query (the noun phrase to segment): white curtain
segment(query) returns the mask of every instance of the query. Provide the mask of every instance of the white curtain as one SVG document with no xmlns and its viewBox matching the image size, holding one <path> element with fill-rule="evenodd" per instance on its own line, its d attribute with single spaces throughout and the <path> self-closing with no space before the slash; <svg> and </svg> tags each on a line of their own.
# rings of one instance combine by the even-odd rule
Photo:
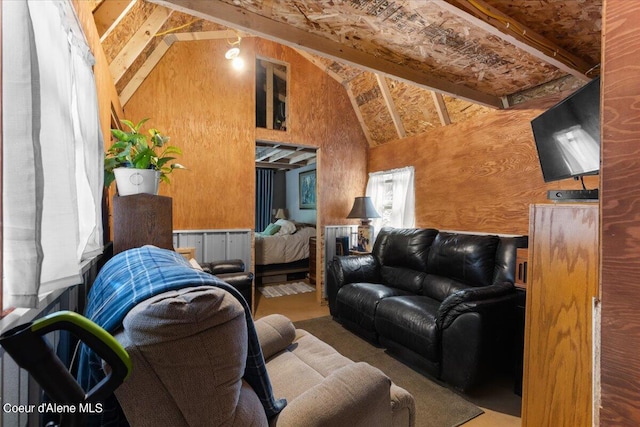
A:
<svg viewBox="0 0 640 427">
<path fill-rule="evenodd" d="M 3 307 L 35 307 L 42 294 L 80 282 L 80 264 L 82 259 L 100 253 L 102 248 L 101 199 L 103 183 L 103 143 L 99 125 L 96 88 L 92 70 L 94 60 L 87 45 L 70 1 L 18 0 L 2 2 L 3 108 Z"/>
<path fill-rule="evenodd" d="M 415 202 L 414 179 L 414 167 L 406 167 L 399 169 L 370 173 L 367 185 L 366 195 L 371 197 L 373 203 L 381 218 L 373 219 L 372 224 L 376 231 L 385 226 L 399 228 L 410 228 L 415 227 Z"/>
</svg>

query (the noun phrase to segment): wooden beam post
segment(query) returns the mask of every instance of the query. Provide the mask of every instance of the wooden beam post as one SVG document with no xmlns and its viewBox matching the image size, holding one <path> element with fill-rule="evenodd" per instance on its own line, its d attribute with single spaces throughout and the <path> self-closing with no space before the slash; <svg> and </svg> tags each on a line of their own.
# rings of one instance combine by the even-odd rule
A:
<svg viewBox="0 0 640 427">
<path fill-rule="evenodd" d="M 116 84 L 153 38 L 158 31 L 171 15 L 173 11 L 162 7 L 157 7 L 154 11 L 133 36 L 110 64 L 109 69 Z"/>
<path fill-rule="evenodd" d="M 473 24 L 538 58 L 584 81 L 588 81 L 591 79 L 585 75 L 596 64 L 590 64 L 562 48 L 556 44 L 488 4 L 482 0 L 446 0 L 438 2 L 438 6 Z"/>
<path fill-rule="evenodd" d="M 349 84 L 348 83 L 343 85 L 347 92 L 348 97 L 352 105 L 354 111 L 356 115 L 357 119 L 360 124 L 364 134 L 369 146 L 373 145 L 372 144 L 372 140 L 370 134 L 363 117 L 359 106 L 357 102 L 354 94 Z"/>
<path fill-rule="evenodd" d="M 391 116 L 393 122 L 396 129 L 397 134 L 399 138 L 403 138 L 407 135 L 404 127 L 402 121 L 392 97 L 387 83 L 385 77 L 380 74 L 376 73 L 376 78 L 382 94 L 383 98 Z"/>
<path fill-rule="evenodd" d="M 438 93 L 432 91 L 431 93 L 434 104 L 442 126 L 446 126 L 451 124 L 451 120 L 449 116 L 447 108 L 442 95 Z"/>
<path fill-rule="evenodd" d="M 150 0 L 150 2 L 196 16 L 230 27 L 242 30 L 281 44 L 310 51 L 357 67 L 371 72 L 378 73 L 425 88 L 443 93 L 475 103 L 495 108 L 503 108 L 499 97 L 476 90 L 411 68 L 391 61 L 382 59 L 373 55 L 275 20 L 264 17 L 238 6 L 219 0 L 196 1 L 188 0 Z"/>
</svg>

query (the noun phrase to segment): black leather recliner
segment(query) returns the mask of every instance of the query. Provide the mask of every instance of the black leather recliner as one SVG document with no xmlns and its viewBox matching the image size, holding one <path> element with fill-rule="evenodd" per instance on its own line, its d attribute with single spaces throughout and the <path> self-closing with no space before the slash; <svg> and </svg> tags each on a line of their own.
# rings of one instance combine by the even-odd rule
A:
<svg viewBox="0 0 640 427">
<path fill-rule="evenodd" d="M 336 257 L 330 262 L 327 280 L 327 291 L 331 315 L 346 327 L 374 342 L 380 344 L 414 366 L 460 390 L 468 390 L 480 382 L 484 372 L 500 361 L 507 362 L 513 346 L 515 295 L 514 281 L 516 248 L 523 245 L 523 238 L 516 238 L 443 232 L 433 229 L 400 229 L 382 228 L 376 240 L 372 254 L 366 255 Z"/>
<path fill-rule="evenodd" d="M 221 260 L 201 264 L 203 271 L 214 275 L 223 280 L 238 290 L 245 299 L 249 307 L 252 307 L 252 286 L 254 275 L 252 272 L 245 272 L 245 265 L 242 259 L 233 259 L 229 260 Z"/>
</svg>

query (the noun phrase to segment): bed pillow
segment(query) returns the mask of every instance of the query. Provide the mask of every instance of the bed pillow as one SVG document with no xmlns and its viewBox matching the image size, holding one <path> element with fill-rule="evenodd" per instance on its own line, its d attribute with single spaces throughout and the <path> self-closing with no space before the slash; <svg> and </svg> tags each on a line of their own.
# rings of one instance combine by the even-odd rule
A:
<svg viewBox="0 0 640 427">
<path fill-rule="evenodd" d="M 287 235 L 292 234 L 296 232 L 296 227 L 294 223 L 290 221 L 283 219 L 278 219 L 275 224 L 280 226 L 280 230 L 276 233 L 279 235 Z"/>
<path fill-rule="evenodd" d="M 273 235 L 277 233 L 278 233 L 281 228 L 281 226 L 276 224 L 270 223 L 261 234 L 269 236 Z"/>
</svg>

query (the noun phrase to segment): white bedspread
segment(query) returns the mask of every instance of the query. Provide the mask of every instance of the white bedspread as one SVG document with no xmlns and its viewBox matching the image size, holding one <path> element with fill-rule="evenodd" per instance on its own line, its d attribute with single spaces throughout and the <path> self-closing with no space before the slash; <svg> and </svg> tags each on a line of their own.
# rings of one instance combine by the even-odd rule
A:
<svg viewBox="0 0 640 427">
<path fill-rule="evenodd" d="M 307 258 L 309 257 L 309 238 L 316 235 L 316 229 L 312 227 L 305 227 L 290 235 L 272 236 L 263 236 L 257 233 L 255 235 L 255 265 L 263 265 L 283 263 L 287 263 Z"/>
</svg>

